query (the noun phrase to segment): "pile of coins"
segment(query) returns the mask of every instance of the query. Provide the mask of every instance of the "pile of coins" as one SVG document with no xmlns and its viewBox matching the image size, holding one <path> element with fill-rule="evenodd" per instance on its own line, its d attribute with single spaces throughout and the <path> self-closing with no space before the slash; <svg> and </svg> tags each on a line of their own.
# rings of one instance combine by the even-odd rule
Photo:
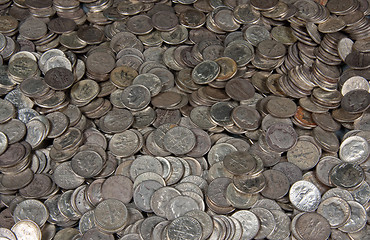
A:
<svg viewBox="0 0 370 240">
<path fill-rule="evenodd" d="M 15 240 L 85 240 L 89 239 L 150 240 L 256 239 L 285 240 L 368 239 L 370 235 L 370 153 L 370 0 L 139 0 L 2 0 L 0 7 L 0 239 Z"/>
</svg>

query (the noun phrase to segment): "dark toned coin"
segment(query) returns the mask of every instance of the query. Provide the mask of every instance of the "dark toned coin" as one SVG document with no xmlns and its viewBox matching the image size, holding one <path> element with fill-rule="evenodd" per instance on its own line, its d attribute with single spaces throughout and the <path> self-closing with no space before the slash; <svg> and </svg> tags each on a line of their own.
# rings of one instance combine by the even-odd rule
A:
<svg viewBox="0 0 370 240">
<path fill-rule="evenodd" d="M 347 189 L 352 188 L 354 188 L 360 185 L 364 179 L 364 173 L 363 169 L 359 166 L 355 164 L 349 163 L 340 163 L 333 167 L 330 171 L 330 175 L 329 175 L 331 183 L 335 185 L 336 186 Z"/>
<path fill-rule="evenodd" d="M 247 79 L 235 78 L 237 79 L 232 79 L 228 81 L 225 87 L 225 90 L 228 95 L 233 99 L 237 101 L 247 100 L 253 97 L 255 93 L 255 90 L 253 86 L 250 81 L 246 80 Z"/>
<path fill-rule="evenodd" d="M 368 91 L 361 89 L 357 89 L 349 92 L 345 94 L 341 101 L 341 107 L 346 111 L 353 114 L 360 113 L 365 111 L 369 108 L 370 104 L 370 94 Z"/>
<path fill-rule="evenodd" d="M 260 1 L 256 0 L 251 0 L 251 4 L 255 9 L 264 11 L 273 10 L 275 8 L 279 1 L 275 0 L 262 0 Z"/>
<path fill-rule="evenodd" d="M 95 27 L 89 26 L 83 26 L 85 27 L 80 27 L 77 31 L 77 37 L 84 42 L 88 43 L 89 44 L 97 44 L 101 43 L 104 39 L 104 33 L 99 29 Z"/>
<path fill-rule="evenodd" d="M 77 25 L 76 24 L 72 19 L 64 18 L 59 17 L 59 18 L 52 19 L 48 24 L 48 29 L 53 32 L 59 34 L 68 33 L 74 31 Z"/>
<path fill-rule="evenodd" d="M 42 1 L 40 0 L 27 0 L 24 2 L 25 6 L 26 6 L 32 9 L 43 9 L 47 8 L 52 7 L 52 3 L 53 4 L 51 0 Z"/>
<path fill-rule="evenodd" d="M 293 127 L 290 126 L 285 124 L 278 123 L 271 126 L 267 129 L 266 136 L 266 141 L 269 146 L 270 147 L 274 150 L 278 152 L 281 152 L 286 151 L 293 147 L 296 144 L 298 136 L 296 132 Z"/>
<path fill-rule="evenodd" d="M 157 11 L 151 18 L 153 27 L 160 31 L 169 31 L 174 29 L 178 24 L 178 18 L 174 13 L 166 11 Z"/>
<path fill-rule="evenodd" d="M 44 79 L 46 84 L 51 88 L 55 90 L 63 90 L 67 89 L 72 86 L 74 82 L 74 78 L 73 73 L 69 70 L 65 68 L 60 67 L 56 67 L 51 69 L 45 73 L 45 77 Z"/>
</svg>

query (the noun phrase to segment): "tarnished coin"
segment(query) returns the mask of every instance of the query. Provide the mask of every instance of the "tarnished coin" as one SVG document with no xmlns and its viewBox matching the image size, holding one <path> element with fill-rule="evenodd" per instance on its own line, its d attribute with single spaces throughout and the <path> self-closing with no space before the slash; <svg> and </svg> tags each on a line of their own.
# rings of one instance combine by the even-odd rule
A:
<svg viewBox="0 0 370 240">
<path fill-rule="evenodd" d="M 370 198 L 369 169 L 370 92 L 369 5 L 367 0 L 252 0 L 248 1 L 198 0 L 158 1 L 150 0 L 99 0 L 0 0 L 0 190 L 1 206 L 0 219 L 0 239 L 108 239 L 157 239 L 267 239 L 271 240 L 366 239 L 369 234 L 366 217 Z M 30 219 L 36 223 L 27 227 L 27 222 L 20 219 Z M 23 230 L 15 230 L 19 224 Z"/>
<path fill-rule="evenodd" d="M 273 116 L 281 118 L 285 118 L 292 117 L 296 112 L 296 104 L 291 100 L 287 98 L 279 97 L 272 97 L 267 103 L 266 108 L 269 113 Z"/>
<path fill-rule="evenodd" d="M 308 140 L 300 139 L 299 139 L 294 147 L 287 151 L 287 160 L 292 163 L 293 163 L 298 166 L 301 170 L 307 170 L 311 169 L 316 166 L 320 159 L 321 153 L 320 149 L 312 142 Z"/>
<path fill-rule="evenodd" d="M 164 136 L 164 146 L 166 150 L 176 155 L 182 155 L 187 153 L 191 151 L 194 147 L 195 146 L 196 140 L 194 133 L 190 130 L 184 127 L 174 127 L 167 131 L 165 135 Z"/>
<path fill-rule="evenodd" d="M 247 100 L 252 98 L 255 94 L 255 90 L 253 86 L 250 81 L 244 79 L 236 78 L 237 79 L 232 79 L 228 81 L 225 87 L 225 90 L 227 94 L 228 95 L 233 99 L 237 101 Z"/>
<path fill-rule="evenodd" d="M 341 101 L 341 105 L 343 109 L 344 110 L 350 113 L 354 114 L 363 112 L 370 107 L 370 93 L 366 90 L 360 89 L 356 89 L 358 90 L 353 90 L 345 94 Z"/>
<path fill-rule="evenodd" d="M 269 146 L 274 150 L 280 152 L 286 151 L 290 149 L 296 144 L 297 140 L 297 134 L 294 129 L 290 126 L 285 124 L 278 123 L 271 126 L 267 129 L 266 136 L 266 141 Z"/>
<path fill-rule="evenodd" d="M 71 167 L 74 172 L 78 175 L 82 177 L 89 178 L 93 177 L 99 174 L 99 172 L 103 169 L 104 163 L 104 161 L 101 156 L 97 152 L 88 150 L 86 151 L 81 151 L 74 155 L 71 161 Z"/>
<path fill-rule="evenodd" d="M 251 44 L 254 46 L 255 46 L 259 45 L 257 44 L 265 40 L 270 40 L 271 38 L 270 31 L 269 33 L 268 29 L 263 26 L 255 25 L 251 25 L 245 30 L 244 35 L 245 39 Z M 242 8 L 239 9 L 239 10 L 240 11 Z"/>
<path fill-rule="evenodd" d="M 129 31 L 135 34 L 139 35 L 143 35 L 149 33 L 153 28 L 150 21 L 151 20 L 150 17 L 149 17 L 145 15 L 137 15 L 130 18 L 127 23 L 127 27 Z"/>
<path fill-rule="evenodd" d="M 98 84 L 94 81 L 89 79 L 87 79 L 79 81 L 72 86 L 71 91 L 71 97 L 76 103 L 77 104 L 84 104 L 87 102 L 89 102 L 96 97 L 99 93 L 100 88 Z"/>
<path fill-rule="evenodd" d="M 242 42 L 235 41 L 227 46 L 224 50 L 224 56 L 228 57 L 232 59 L 237 63 L 238 67 L 241 67 L 246 65 L 251 61 L 254 56 L 254 50 L 252 45 L 251 45 L 247 42 L 242 40 Z"/>
<path fill-rule="evenodd" d="M 343 19 L 336 17 L 332 16 L 322 23 L 321 22 L 318 26 L 318 30 L 323 33 L 333 33 L 338 32 L 344 28 L 345 28 L 346 24 Z"/>
<path fill-rule="evenodd" d="M 149 89 L 142 85 L 132 85 L 126 88 L 125 87 L 121 97 L 123 105 L 129 109 L 136 110 L 136 111 L 141 110 L 148 106 L 149 102 L 150 104 L 150 99 L 151 95 Z"/>
<path fill-rule="evenodd" d="M 25 38 L 29 40 L 37 40 L 43 37 L 47 32 L 47 26 L 44 22 L 37 18 L 28 17 L 20 26 L 19 31 L 21 35 Z"/>
<path fill-rule="evenodd" d="M 71 71 L 65 68 L 59 67 L 55 68 L 53 68 L 46 72 L 45 75 L 45 83 L 51 88 L 57 90 L 63 90 L 68 88 L 72 86 L 74 79 L 73 75 Z"/>
<path fill-rule="evenodd" d="M 341 163 L 332 168 L 330 172 L 330 181 L 336 186 L 344 188 L 354 188 L 360 185 L 364 179 L 364 172 L 362 168 L 358 165 L 351 163 Z"/>
<path fill-rule="evenodd" d="M 248 106 L 242 105 L 241 105 L 234 108 L 231 117 L 235 124 L 239 127 L 243 129 L 250 130 L 254 130 L 258 129 L 259 126 L 261 121 L 261 116 L 259 112 L 254 108 Z"/>
<path fill-rule="evenodd" d="M 146 180 L 139 184 L 134 191 L 133 196 L 135 205 L 141 210 L 146 212 L 150 212 L 154 211 L 151 208 L 150 201 L 151 197 L 156 190 L 157 190 L 164 186 L 160 183 L 156 181 L 152 180 Z"/>
<path fill-rule="evenodd" d="M 128 212 L 125 204 L 118 200 L 114 199 L 107 199 L 98 204 L 94 211 L 94 217 L 95 223 L 105 231 L 111 233 L 120 231 L 124 227 L 128 220 Z M 111 210 L 114 209 L 114 211 Z"/>
<path fill-rule="evenodd" d="M 236 63 L 233 59 L 226 57 L 223 57 L 215 59 L 215 61 L 220 67 L 220 71 L 216 79 L 219 81 L 227 80 L 233 77 L 237 72 L 237 67 Z"/>
<path fill-rule="evenodd" d="M 20 58 L 16 58 L 11 62 L 9 63 L 8 74 L 15 80 L 20 82 L 21 81 L 25 79 L 36 75 L 38 70 L 36 61 L 30 58 L 26 57 L 18 57 Z"/>
<path fill-rule="evenodd" d="M 113 84 L 118 88 L 123 89 L 131 85 L 131 84 L 134 79 L 138 74 L 136 70 L 131 67 L 123 65 L 124 66 L 117 67 L 112 70 L 110 74 L 110 77 Z"/>
<path fill-rule="evenodd" d="M 324 130 L 320 127 L 316 127 L 313 131 L 313 136 L 321 148 L 329 152 L 337 152 L 337 151 L 339 148 L 339 141 L 335 133 L 326 131 Z"/>
<path fill-rule="evenodd" d="M 262 173 L 264 176 L 266 180 L 266 187 L 262 190 L 261 194 L 266 197 L 273 199 L 277 199 L 286 196 L 284 195 L 288 193 L 290 187 L 288 178 L 282 172 L 275 170 L 267 170 Z"/>
<path fill-rule="evenodd" d="M 236 175 L 247 174 L 251 172 L 255 169 L 256 165 L 256 161 L 252 155 L 247 152 L 237 151 L 236 152 L 232 152 L 225 156 L 223 160 L 224 167 L 233 174 Z"/>
<path fill-rule="evenodd" d="M 294 34 L 294 32 L 291 28 L 284 26 L 276 26 L 278 27 L 275 27 L 271 30 L 271 34 L 272 38 L 278 42 L 282 43 L 286 45 L 291 45 L 297 41 L 297 39 Z"/>
<path fill-rule="evenodd" d="M 115 156 L 128 157 L 140 150 L 139 149 L 139 136 L 134 132 L 130 130 L 127 130 L 120 133 L 114 134 L 112 138 L 110 139 L 108 147 L 109 149 Z"/>
<path fill-rule="evenodd" d="M 244 175 L 234 176 L 233 178 L 233 182 L 236 190 L 242 193 L 249 194 L 255 194 L 260 192 L 263 191 L 267 184 L 265 176 L 262 174 L 256 174 L 252 175 Z"/>
<path fill-rule="evenodd" d="M 211 82 L 216 79 L 220 71 L 220 67 L 216 62 L 208 60 L 198 64 L 193 70 L 192 73 L 192 78 L 195 83 L 200 84 L 206 84 Z"/>
<path fill-rule="evenodd" d="M 160 31 L 169 31 L 175 28 L 178 24 L 178 18 L 174 13 L 167 11 L 159 11 L 152 15 L 151 19 L 152 21 L 153 27 Z"/>
<path fill-rule="evenodd" d="M 297 219 L 296 224 L 296 230 L 298 235 L 303 239 L 321 239 L 323 240 L 328 238 L 331 232 L 330 226 L 328 220 L 324 218 L 324 217 L 317 213 L 304 213 Z M 321 231 L 314 231 L 315 227 L 320 227 Z M 315 224 L 316 225 L 308 224 L 314 222 Z"/>
<path fill-rule="evenodd" d="M 287 50 L 283 44 L 274 40 L 264 40 L 258 44 L 257 49 L 258 53 L 259 53 L 264 57 L 268 58 L 269 59 L 276 59 L 280 58 L 284 56 Z"/>
<path fill-rule="evenodd" d="M 180 24 L 188 28 L 198 28 L 202 26 L 205 22 L 206 21 L 206 17 L 204 13 L 196 9 L 190 8 L 180 13 L 179 18 Z"/>
<path fill-rule="evenodd" d="M 280 162 L 277 164 L 271 169 L 276 170 L 283 172 L 287 176 L 289 181 L 291 185 L 300 180 L 302 180 L 303 176 L 302 170 L 296 165 L 292 163 L 288 162 Z"/>
<path fill-rule="evenodd" d="M 3 15 L 2 17 L 1 15 L 0 22 L 2 23 L 2 27 L 0 28 L 0 32 L 3 33 L 8 33 L 13 31 L 17 29 L 18 25 L 18 23 L 17 19 L 11 16 Z"/>
</svg>

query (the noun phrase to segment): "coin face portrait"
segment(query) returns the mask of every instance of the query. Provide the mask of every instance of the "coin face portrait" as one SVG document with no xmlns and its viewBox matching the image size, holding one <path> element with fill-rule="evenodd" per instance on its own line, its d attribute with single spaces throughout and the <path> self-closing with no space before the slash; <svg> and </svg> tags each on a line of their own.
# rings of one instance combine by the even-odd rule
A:
<svg viewBox="0 0 370 240">
<path fill-rule="evenodd" d="M 140 100 L 140 97 L 132 91 L 130 91 L 128 95 L 128 99 L 130 104 L 134 104 L 137 100 Z"/>
</svg>

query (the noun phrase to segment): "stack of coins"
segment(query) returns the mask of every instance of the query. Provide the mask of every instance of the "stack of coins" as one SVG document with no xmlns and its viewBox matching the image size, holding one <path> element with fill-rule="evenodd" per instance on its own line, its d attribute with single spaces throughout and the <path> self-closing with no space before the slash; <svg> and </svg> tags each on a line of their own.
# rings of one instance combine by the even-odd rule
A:
<svg viewBox="0 0 370 240">
<path fill-rule="evenodd" d="M 80 6 L 80 2 L 78 1 L 62 1 L 58 0 L 60 1 L 53 1 L 53 7 L 55 8 L 56 12 L 57 15 L 62 18 L 67 18 L 72 20 L 78 25 L 82 25 L 86 20 L 86 16 Z"/>
</svg>

